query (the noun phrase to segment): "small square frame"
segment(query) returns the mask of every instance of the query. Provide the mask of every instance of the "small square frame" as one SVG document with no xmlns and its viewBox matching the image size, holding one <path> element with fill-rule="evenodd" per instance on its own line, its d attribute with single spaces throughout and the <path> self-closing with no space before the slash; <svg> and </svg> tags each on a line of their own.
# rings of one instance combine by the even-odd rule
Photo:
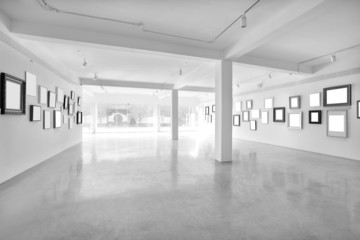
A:
<svg viewBox="0 0 360 240">
<path fill-rule="evenodd" d="M 233 126 L 240 126 L 241 125 L 240 121 L 241 117 L 241 115 L 237 114 L 239 115 L 233 115 Z"/>
<path fill-rule="evenodd" d="M 332 137 L 348 138 L 348 125 L 347 114 L 348 116 L 347 110 L 328 110 L 327 113 L 327 136 Z M 332 120 L 331 117 L 337 117 L 338 119 L 335 121 L 341 120 L 342 117 L 343 119 L 343 123 L 342 121 L 343 126 L 339 128 L 343 128 L 343 131 L 335 130 L 330 129 L 332 124 L 333 123 L 331 122 L 336 120 Z"/>
<path fill-rule="evenodd" d="M 243 114 L 243 122 L 249 122 L 250 120 L 250 112 L 248 111 L 243 111 L 242 116 Z"/>
<path fill-rule="evenodd" d="M 255 120 L 251 120 L 250 123 L 250 130 L 252 131 L 256 131 L 257 129 L 257 121 Z"/>
<path fill-rule="evenodd" d="M 303 113 L 301 112 L 296 112 L 292 113 L 288 113 L 288 128 L 290 129 L 301 130 L 303 127 Z M 297 116 L 299 121 L 299 125 L 297 126 L 293 126 L 292 120 L 292 116 Z"/>
<path fill-rule="evenodd" d="M 284 107 L 279 107 L 277 108 L 273 108 L 273 122 L 285 122 L 285 116 L 286 108 Z M 281 111 L 281 118 L 279 119 L 277 119 L 277 112 L 280 111 Z"/>
<path fill-rule="evenodd" d="M 253 101 L 251 100 L 246 100 L 246 109 L 252 109 L 253 107 Z"/>
<path fill-rule="evenodd" d="M 301 107 L 301 97 L 299 96 L 293 96 L 289 97 L 289 108 L 292 109 L 300 109 Z"/>
<path fill-rule="evenodd" d="M 30 105 L 30 121 L 32 122 L 36 122 L 41 121 L 41 115 L 42 111 L 41 106 L 34 105 Z M 35 110 L 38 110 L 38 114 L 36 114 L 37 111 Z"/>
<path fill-rule="evenodd" d="M 320 110 L 311 110 L 313 111 L 309 111 L 309 124 L 322 124 L 322 111 Z M 317 120 L 314 120 L 313 118 L 313 114 L 317 114 Z"/>
</svg>

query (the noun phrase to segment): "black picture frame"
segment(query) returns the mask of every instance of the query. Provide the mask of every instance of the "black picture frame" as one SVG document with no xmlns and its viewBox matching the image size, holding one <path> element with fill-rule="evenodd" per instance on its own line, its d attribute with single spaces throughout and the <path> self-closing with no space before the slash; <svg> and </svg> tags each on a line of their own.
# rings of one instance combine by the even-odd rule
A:
<svg viewBox="0 0 360 240">
<path fill-rule="evenodd" d="M 285 121 L 286 112 L 286 108 L 284 107 L 276 107 L 278 108 L 273 108 L 273 122 L 285 122 L 286 120 Z M 277 116 L 276 112 L 278 111 L 282 111 L 281 115 L 281 119 L 277 119 L 276 116 Z"/>
<path fill-rule="evenodd" d="M 320 110 L 313 110 L 309 111 L 309 124 L 322 124 L 322 111 Z M 316 121 L 315 122 L 312 118 L 312 114 L 318 114 L 318 120 Z"/>
<path fill-rule="evenodd" d="M 26 113 L 26 82 L 23 80 L 14 76 L 5 73 L 1 73 L 0 82 L 0 87 L 1 97 L 0 102 L 1 114 L 18 115 L 25 115 Z M 18 94 L 20 99 L 18 99 L 19 104 L 19 108 L 12 108 L 8 106 L 7 105 L 7 96 L 10 95 L 14 96 L 14 94 L 10 94 L 7 89 L 7 83 L 10 83 L 14 84 L 19 85 L 19 88 L 18 88 L 20 92 Z"/>
<path fill-rule="evenodd" d="M 323 90 L 323 106 L 326 107 L 345 106 L 351 106 L 351 84 L 346 84 L 348 85 L 343 85 L 331 87 L 325 88 Z M 346 89 L 347 96 L 346 97 L 346 102 L 342 103 L 328 103 L 329 98 L 328 95 L 329 91 L 339 90 L 342 89 Z"/>
<path fill-rule="evenodd" d="M 61 111 L 55 110 L 53 112 L 53 127 L 56 128 L 61 128 L 62 124 L 62 116 Z"/>
<path fill-rule="evenodd" d="M 41 115 L 42 111 L 41 106 L 35 105 L 30 105 L 30 121 L 32 122 L 36 122 L 41 121 Z"/>
<path fill-rule="evenodd" d="M 360 100 L 358 101 L 357 102 L 357 118 L 360 119 Z"/>
<path fill-rule="evenodd" d="M 206 105 L 205 110 L 205 115 L 209 115 L 210 110 L 208 105 L 207 107 Z"/>
<path fill-rule="evenodd" d="M 241 123 L 240 119 L 241 121 L 241 115 L 233 115 L 233 126 L 239 126 L 241 125 L 240 121 Z M 237 120 L 239 121 L 236 121 Z"/>
<path fill-rule="evenodd" d="M 215 110 L 215 105 L 212 105 L 212 111 L 214 114 Z"/>
<path fill-rule="evenodd" d="M 63 109 L 66 110 L 68 109 L 69 105 L 69 97 L 65 95 L 64 96 Z"/>
<path fill-rule="evenodd" d="M 56 96 L 55 92 L 49 91 L 48 92 L 48 108 L 55 108 L 56 106 Z"/>
<path fill-rule="evenodd" d="M 82 124 L 83 120 L 83 113 L 79 111 L 78 111 L 76 115 L 76 123 L 78 124 Z"/>
<path fill-rule="evenodd" d="M 81 97 L 78 97 L 77 101 L 77 105 L 80 106 L 81 106 Z"/>
</svg>

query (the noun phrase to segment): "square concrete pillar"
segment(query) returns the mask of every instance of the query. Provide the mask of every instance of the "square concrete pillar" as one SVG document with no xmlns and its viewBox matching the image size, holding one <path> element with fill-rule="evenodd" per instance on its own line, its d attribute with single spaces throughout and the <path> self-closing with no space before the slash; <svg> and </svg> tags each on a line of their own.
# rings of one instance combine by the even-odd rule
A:
<svg viewBox="0 0 360 240">
<path fill-rule="evenodd" d="M 178 140 L 178 91 L 177 89 L 173 89 L 171 95 L 171 128 L 172 140 Z"/>
</svg>

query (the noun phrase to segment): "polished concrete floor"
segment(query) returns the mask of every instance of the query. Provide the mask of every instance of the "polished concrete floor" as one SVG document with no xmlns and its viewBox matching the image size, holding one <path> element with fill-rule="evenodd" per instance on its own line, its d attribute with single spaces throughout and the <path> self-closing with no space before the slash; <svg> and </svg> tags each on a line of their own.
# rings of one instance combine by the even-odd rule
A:
<svg viewBox="0 0 360 240">
<path fill-rule="evenodd" d="M 121 134 L 85 135 L 83 143 L 68 150 L 9 181 L 0 185 L 0 240 L 68 240 L 77 239 L 130 240 L 214 239 L 279 240 L 360 239 L 360 162 L 244 141 L 234 140 L 233 163 L 220 164 L 213 160 L 213 143 L 210 137 L 198 138 L 188 133 L 180 136 L 180 140 L 176 143 L 169 140 L 168 134 L 153 135 L 149 134 Z"/>
</svg>

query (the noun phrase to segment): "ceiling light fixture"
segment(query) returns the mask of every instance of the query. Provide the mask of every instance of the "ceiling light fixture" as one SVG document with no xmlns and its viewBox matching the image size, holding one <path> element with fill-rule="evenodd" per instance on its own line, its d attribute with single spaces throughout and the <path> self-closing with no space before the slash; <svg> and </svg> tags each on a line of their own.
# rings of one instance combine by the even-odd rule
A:
<svg viewBox="0 0 360 240">
<path fill-rule="evenodd" d="M 240 89 L 240 83 L 239 83 L 236 85 L 238 89 L 239 87 Z"/>
<path fill-rule="evenodd" d="M 181 67 L 179 70 L 179 76 L 182 76 L 183 75 L 183 71 Z"/>
<path fill-rule="evenodd" d="M 333 64 L 336 60 L 336 55 L 332 55 L 330 59 Z"/>
<path fill-rule="evenodd" d="M 85 59 L 84 57 L 83 62 L 81 65 L 83 68 L 86 68 L 87 64 L 88 64 Z"/>
<path fill-rule="evenodd" d="M 247 26 L 247 19 L 246 15 L 242 15 L 241 20 L 242 25 L 241 26 L 242 28 L 246 28 Z"/>
<path fill-rule="evenodd" d="M 273 78 L 272 77 L 271 73 L 269 73 L 268 76 L 269 79 Z"/>
</svg>

